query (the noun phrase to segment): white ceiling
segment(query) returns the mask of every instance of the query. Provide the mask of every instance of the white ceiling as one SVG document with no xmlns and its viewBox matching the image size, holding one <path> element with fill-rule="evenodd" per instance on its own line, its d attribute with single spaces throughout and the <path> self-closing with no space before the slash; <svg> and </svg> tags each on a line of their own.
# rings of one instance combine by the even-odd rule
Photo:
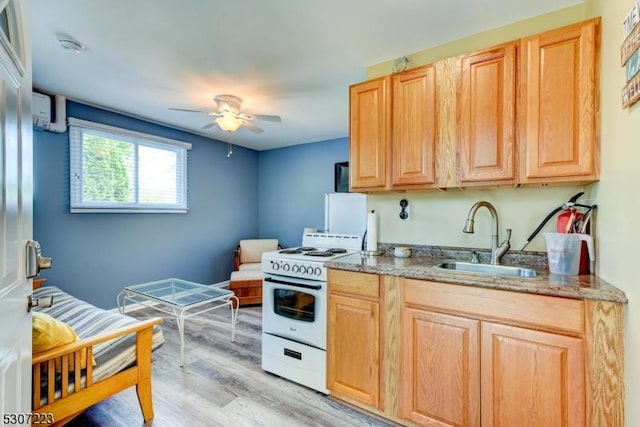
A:
<svg viewBox="0 0 640 427">
<path fill-rule="evenodd" d="M 205 131 L 200 128 L 210 120 L 205 114 L 170 111 L 169 107 L 209 110 L 215 106 L 214 95 L 232 94 L 244 99 L 242 111 L 258 114 L 274 114 L 282 117 L 282 123 L 253 122 L 266 130 L 260 135 L 242 128 L 233 135 L 233 144 L 261 150 L 348 136 L 348 85 L 365 79 L 366 67 L 500 26 L 583 2 L 579 0 L 223 0 L 31 0 L 32 10 L 34 88 L 50 93 L 64 95 L 71 99 L 225 141 L 227 136 L 216 127 Z M 78 54 L 62 49 L 56 34 L 70 35 L 86 45 L 86 50 Z"/>
</svg>

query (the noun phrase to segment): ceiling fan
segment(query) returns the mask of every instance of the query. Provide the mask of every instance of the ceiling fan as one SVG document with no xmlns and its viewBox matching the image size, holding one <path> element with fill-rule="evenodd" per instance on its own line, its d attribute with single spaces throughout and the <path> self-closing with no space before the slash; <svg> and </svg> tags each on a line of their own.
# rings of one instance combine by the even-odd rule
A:
<svg viewBox="0 0 640 427">
<path fill-rule="evenodd" d="M 201 129 L 209 129 L 217 124 L 223 131 L 230 132 L 236 132 L 241 126 L 255 133 L 261 133 L 265 131 L 251 122 L 254 120 L 258 120 L 276 122 L 282 122 L 281 117 L 273 115 L 253 114 L 240 112 L 242 100 L 236 96 L 230 95 L 219 95 L 214 98 L 217 105 L 216 109 L 212 111 L 197 110 L 176 108 L 169 108 L 169 110 L 204 113 L 215 118 L 214 120 L 204 125 Z"/>
</svg>

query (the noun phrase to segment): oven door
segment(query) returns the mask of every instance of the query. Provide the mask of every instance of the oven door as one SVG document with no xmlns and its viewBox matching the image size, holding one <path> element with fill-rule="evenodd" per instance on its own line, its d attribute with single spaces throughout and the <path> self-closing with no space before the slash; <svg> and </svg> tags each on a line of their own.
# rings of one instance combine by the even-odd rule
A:
<svg viewBox="0 0 640 427">
<path fill-rule="evenodd" d="M 309 345 L 326 350 L 326 282 L 266 274 L 263 280 L 263 332 Z"/>
</svg>

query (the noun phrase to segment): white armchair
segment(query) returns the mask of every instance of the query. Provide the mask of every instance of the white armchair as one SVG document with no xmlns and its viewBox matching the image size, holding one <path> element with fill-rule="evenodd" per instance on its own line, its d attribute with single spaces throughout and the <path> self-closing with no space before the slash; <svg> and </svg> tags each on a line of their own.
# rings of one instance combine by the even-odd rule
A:
<svg viewBox="0 0 640 427">
<path fill-rule="evenodd" d="M 273 251 L 281 248 L 277 239 L 251 239 L 249 240 L 241 240 L 234 253 L 234 271 L 231 273 L 229 289 L 233 291 L 238 299 L 233 301 L 234 306 L 238 305 L 262 304 L 262 283 L 261 258 L 263 253 L 269 251 Z"/>
<path fill-rule="evenodd" d="M 249 239 L 245 240 L 241 240 L 234 253 L 234 271 L 261 271 L 261 257 L 264 252 L 273 251 L 281 248 L 277 239 Z"/>
</svg>

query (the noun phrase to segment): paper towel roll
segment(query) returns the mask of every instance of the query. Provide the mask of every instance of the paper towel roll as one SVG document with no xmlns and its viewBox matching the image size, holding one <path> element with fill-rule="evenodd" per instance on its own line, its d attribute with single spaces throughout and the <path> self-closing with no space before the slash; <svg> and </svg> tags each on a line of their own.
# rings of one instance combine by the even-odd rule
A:
<svg viewBox="0 0 640 427">
<path fill-rule="evenodd" d="M 377 214 L 373 211 L 367 215 L 367 242 L 366 247 L 367 251 L 372 252 L 377 252 L 377 243 L 378 239 L 377 232 L 378 234 L 377 225 Z"/>
</svg>

